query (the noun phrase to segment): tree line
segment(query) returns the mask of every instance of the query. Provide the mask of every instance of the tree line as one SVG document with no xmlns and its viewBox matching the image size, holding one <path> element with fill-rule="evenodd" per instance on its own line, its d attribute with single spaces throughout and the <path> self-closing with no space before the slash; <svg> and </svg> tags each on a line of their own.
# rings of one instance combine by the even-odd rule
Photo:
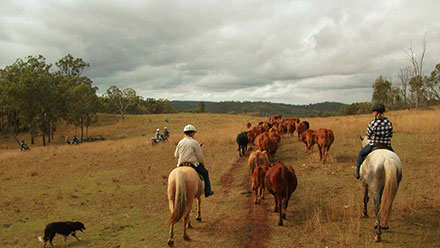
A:
<svg viewBox="0 0 440 248">
<path fill-rule="evenodd" d="M 97 113 L 120 113 L 122 122 L 125 114 L 169 113 L 173 111 L 171 103 L 167 100 L 149 98 L 145 99 L 136 95 L 136 91 L 130 88 L 120 89 L 115 86 L 110 86 L 106 93 L 101 96 L 97 95 L 98 88 L 94 86 L 92 80 L 83 74 L 91 65 L 80 58 L 74 58 L 70 53 L 52 65 L 47 62 L 45 57 L 41 55 L 17 59 L 14 63 L 0 70 L 0 132 L 6 132 L 15 136 L 20 132 L 30 132 L 31 144 L 34 144 L 34 138 L 41 134 L 43 146 L 52 141 L 57 125 L 61 120 L 80 128 L 81 132 L 81 140 L 84 139 L 84 130 L 88 134 L 88 127 L 97 120 Z"/>
<path fill-rule="evenodd" d="M 411 64 L 399 69 L 396 75 L 396 80 L 394 83 L 383 76 L 379 76 L 372 85 L 373 89 L 372 102 L 379 102 L 384 104 L 388 110 L 408 109 L 431 106 L 440 104 L 440 64 L 436 65 L 431 73 L 424 75 L 423 70 L 426 47 L 426 42 L 424 39 L 421 53 L 416 54 L 411 46 L 405 53 Z M 345 115 L 362 114 L 370 112 L 371 102 L 362 102 L 343 106 L 340 111 L 340 114 Z"/>
</svg>

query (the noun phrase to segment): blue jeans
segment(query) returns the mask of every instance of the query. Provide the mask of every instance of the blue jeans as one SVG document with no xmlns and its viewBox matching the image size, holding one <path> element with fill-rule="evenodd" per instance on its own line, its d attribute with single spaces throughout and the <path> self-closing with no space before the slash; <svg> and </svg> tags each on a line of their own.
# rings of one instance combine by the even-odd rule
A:
<svg viewBox="0 0 440 248">
<path fill-rule="evenodd" d="M 210 193 L 211 191 L 211 187 L 209 177 L 209 173 L 208 171 L 202 163 L 201 163 L 196 167 L 196 171 L 203 176 L 205 184 L 205 193 Z"/>
<path fill-rule="evenodd" d="M 361 165 L 364 161 L 368 154 L 372 151 L 372 146 L 371 148 L 370 144 L 367 144 L 366 146 L 362 148 L 358 155 L 357 162 L 356 175 L 360 175 L 360 169 Z"/>
</svg>

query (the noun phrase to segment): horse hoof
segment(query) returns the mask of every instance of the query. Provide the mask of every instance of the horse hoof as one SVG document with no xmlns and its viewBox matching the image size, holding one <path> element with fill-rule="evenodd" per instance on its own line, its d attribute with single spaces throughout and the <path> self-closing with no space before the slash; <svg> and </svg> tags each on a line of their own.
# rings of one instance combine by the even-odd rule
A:
<svg viewBox="0 0 440 248">
<path fill-rule="evenodd" d="M 382 241 L 380 236 L 375 236 L 375 241 L 377 242 L 381 242 Z"/>
<path fill-rule="evenodd" d="M 196 220 L 200 222 L 201 220 L 202 222 L 202 218 L 201 217 L 197 217 Z"/>
<path fill-rule="evenodd" d="M 278 224 L 279 226 L 283 226 L 283 222 L 279 222 Z"/>
<path fill-rule="evenodd" d="M 278 209 L 274 209 L 274 212 L 278 212 Z"/>
<path fill-rule="evenodd" d="M 381 226 L 381 229 L 386 230 L 390 229 L 389 228 L 388 226 Z"/>
<path fill-rule="evenodd" d="M 168 244 L 169 247 L 172 247 L 174 245 L 174 241 L 171 239 L 170 239 L 167 244 Z"/>
<path fill-rule="evenodd" d="M 187 235 L 186 235 L 183 237 L 185 241 L 191 241 L 190 237 Z"/>
<path fill-rule="evenodd" d="M 365 214 L 361 217 L 365 218 L 369 218 L 370 217 L 366 214 Z"/>
<path fill-rule="evenodd" d="M 282 217 L 284 220 L 288 220 L 286 218 L 286 214 L 283 214 Z"/>
<path fill-rule="evenodd" d="M 190 224 L 188 224 L 187 228 L 190 229 L 192 229 L 194 227 Z"/>
</svg>

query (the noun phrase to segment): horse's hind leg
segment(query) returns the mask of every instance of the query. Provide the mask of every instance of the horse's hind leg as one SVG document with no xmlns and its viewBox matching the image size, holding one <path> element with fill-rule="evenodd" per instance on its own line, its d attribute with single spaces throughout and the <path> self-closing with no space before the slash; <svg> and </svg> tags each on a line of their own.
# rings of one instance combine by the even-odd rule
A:
<svg viewBox="0 0 440 248">
<path fill-rule="evenodd" d="M 197 197 L 197 214 L 196 219 L 197 221 L 201 221 L 202 220 L 201 215 L 201 197 L 199 197 L 201 196 Z"/>
<path fill-rule="evenodd" d="M 365 218 L 368 218 L 367 206 L 369 201 L 368 190 L 368 185 L 364 185 L 364 208 L 363 215 L 364 213 L 363 217 Z"/>
<path fill-rule="evenodd" d="M 187 226 L 189 222 L 190 217 L 189 212 L 188 213 L 184 218 L 184 226 L 183 237 L 185 241 L 191 241 L 191 240 L 187 234 Z"/>
<path fill-rule="evenodd" d="M 173 225 L 172 223 L 170 229 L 169 234 L 170 236 L 168 242 L 168 246 L 170 246 L 170 247 L 174 245 L 173 234 L 174 223 Z"/>
<path fill-rule="evenodd" d="M 380 223 L 380 219 L 379 212 L 381 201 L 381 196 L 376 193 L 377 192 L 372 192 L 373 198 L 375 205 L 376 222 L 375 224 L 376 234 L 375 241 L 377 242 L 381 242 L 381 232 L 382 234 Z"/>
</svg>

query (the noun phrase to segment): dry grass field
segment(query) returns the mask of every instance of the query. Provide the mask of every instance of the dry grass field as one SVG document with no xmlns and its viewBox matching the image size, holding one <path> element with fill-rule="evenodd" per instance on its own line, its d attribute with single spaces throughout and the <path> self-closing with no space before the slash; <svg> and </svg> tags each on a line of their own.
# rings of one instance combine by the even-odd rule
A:
<svg viewBox="0 0 440 248">
<path fill-rule="evenodd" d="M 277 226 L 277 216 L 272 212 L 273 197 L 267 194 L 261 205 L 254 205 L 250 191 L 250 180 L 246 158 L 239 158 L 235 141 L 236 134 L 245 130 L 245 123 L 266 119 L 240 115 L 178 114 L 168 115 L 170 123 L 163 123 L 164 115 L 128 116 L 122 124 L 116 115 L 101 115 L 100 122 L 89 129 L 90 136 L 103 135 L 106 141 L 76 145 L 62 145 L 64 135 L 72 136 L 75 130 L 69 126 L 58 126 L 54 144 L 42 148 L 38 142 L 31 151 L 20 152 L 12 139 L 0 138 L 0 247 L 39 247 L 38 239 L 47 223 L 55 221 L 82 221 L 88 230 L 77 235 L 84 240 L 78 242 L 72 237 L 68 238 L 66 247 L 167 247 L 168 227 L 165 222 L 169 211 L 166 193 L 167 176 L 177 163 L 173 156 L 176 144 L 182 138 L 181 129 L 190 122 L 199 129 L 196 139 L 204 143 L 203 150 L 215 193 L 212 197 L 202 199 L 202 223 L 193 222 L 194 228 L 188 231 L 191 242 L 182 241 L 182 221 L 175 226 L 175 247 L 440 247 L 440 153 L 440 109 L 401 111 L 387 113 L 395 128 L 393 147 L 403 162 L 403 177 L 393 207 L 389 230 L 383 232 L 383 243 L 374 243 L 374 214 L 372 200 L 369 205 L 369 219 L 361 218 L 363 199 L 361 183 L 353 177 L 356 156 L 360 148 L 359 136 L 364 134 L 371 115 L 324 118 L 307 118 L 313 130 L 324 126 L 335 132 L 335 142 L 330 150 L 329 164 L 323 165 L 319 162 L 316 146 L 311 155 L 305 153 L 305 145 L 298 142 L 297 137 L 283 137 L 275 158 L 293 166 L 298 178 L 298 187 L 291 198 L 284 227 Z M 162 129 L 167 125 L 172 135 L 169 143 L 152 146 L 149 142 L 156 128 Z M 57 236 L 53 242 L 61 248 L 63 237 Z"/>
</svg>

